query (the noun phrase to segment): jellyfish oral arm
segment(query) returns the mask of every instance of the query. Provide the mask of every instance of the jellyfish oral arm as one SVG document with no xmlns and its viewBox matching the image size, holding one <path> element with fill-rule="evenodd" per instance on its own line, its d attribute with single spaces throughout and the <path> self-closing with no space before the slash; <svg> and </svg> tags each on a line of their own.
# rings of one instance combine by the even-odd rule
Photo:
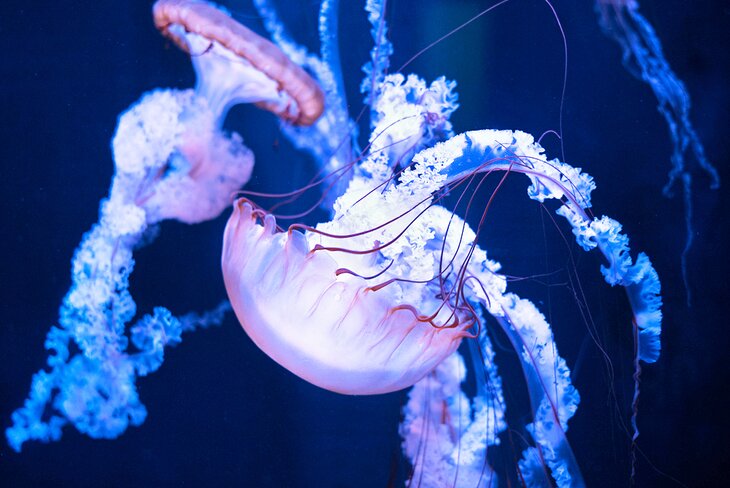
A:
<svg viewBox="0 0 730 488">
<path fill-rule="evenodd" d="M 444 177 L 443 183 L 448 184 L 474 173 L 493 170 L 510 171 L 526 174 L 532 183 L 527 192 L 531 199 L 542 202 L 548 199 L 562 200 L 564 204 L 556 212 L 570 222 L 576 241 L 584 250 L 599 249 L 606 259 L 608 265 L 600 267 L 605 280 L 611 286 L 620 285 L 626 289 L 634 315 L 634 321 L 638 327 L 638 358 L 646 362 L 655 362 L 659 357 L 662 314 L 659 277 L 645 253 L 639 253 L 634 263 L 629 252 L 629 239 L 622 231 L 621 224 L 609 217 L 589 218 L 587 211 L 591 206 L 591 193 L 595 187 L 592 177 L 571 166 L 554 159 L 549 161 L 545 159 L 544 150 L 529 134 L 518 131 L 481 130 L 464 133 L 417 154 L 414 158 L 418 166 L 417 172 L 430 172 Z"/>
</svg>

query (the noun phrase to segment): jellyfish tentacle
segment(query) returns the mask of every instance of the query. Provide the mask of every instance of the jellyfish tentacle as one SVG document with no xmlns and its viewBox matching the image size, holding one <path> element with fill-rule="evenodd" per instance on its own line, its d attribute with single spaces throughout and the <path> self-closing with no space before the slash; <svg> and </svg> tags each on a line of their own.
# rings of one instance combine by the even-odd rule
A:
<svg viewBox="0 0 730 488">
<path fill-rule="evenodd" d="M 496 318 L 511 341 L 521 360 L 523 371 L 527 381 L 534 421 L 526 427 L 528 431 L 534 439 L 541 458 L 545 461 L 558 487 L 576 487 L 585 486 L 580 471 L 565 434 L 568 428 L 568 422 L 577 409 L 580 397 L 570 380 L 570 371 L 565 362 L 559 355 L 549 326 L 540 312 L 527 300 L 521 299 L 513 294 L 507 294 L 502 299 L 504 315 Z M 535 470 L 528 449 L 519 463 L 528 486 L 542 486 L 542 468 Z"/>
<path fill-rule="evenodd" d="M 342 101 L 344 107 L 347 107 L 345 92 L 339 49 L 338 22 L 339 4 L 339 0 L 322 0 L 320 5 L 318 29 L 320 40 L 320 57 L 323 63 L 328 67 L 332 75 L 335 91 Z"/>
<path fill-rule="evenodd" d="M 395 191 L 402 190 L 409 197 L 415 199 L 427 193 L 433 193 L 436 187 L 459 181 L 474 174 L 493 170 L 521 172 L 528 176 L 532 183 L 528 190 L 530 198 L 540 201 L 551 198 L 563 201 L 564 205 L 557 211 L 571 223 L 577 242 L 586 250 L 599 248 L 609 263 L 600 270 L 610 285 L 618 284 L 626 288 L 638 332 L 636 361 L 654 362 L 658 356 L 661 327 L 661 302 L 658 278 L 646 254 L 640 254 L 634 264 L 629 255 L 628 238 L 622 234 L 618 223 L 606 217 L 590 219 L 590 194 L 595 186 L 591 177 L 556 160 L 545 161 L 542 148 L 528 134 L 508 131 L 474 131 L 455 137 L 417 154 L 414 158 L 415 165 L 405 171 Z M 583 486 L 581 474 L 565 436 L 567 422 L 576 410 L 579 397 L 570 380 L 568 368 L 559 356 L 548 325 L 531 303 L 509 294 L 504 296 L 499 288 L 489 291 L 474 286 L 470 297 L 480 299 L 502 326 L 521 357 L 530 393 L 534 418 L 528 429 L 537 445 L 525 451 L 521 464 L 523 480 L 530 486 L 540 486 L 544 479 L 543 461 L 550 469 L 550 473 L 558 486 Z M 478 278 L 487 277 L 475 266 L 471 271 Z M 500 304 L 502 310 L 491 310 L 493 302 Z M 535 346 L 541 359 L 537 360 L 531 351 Z M 559 385 L 553 390 L 551 384 Z"/>
<path fill-rule="evenodd" d="M 659 278 L 648 257 L 641 252 L 634 263 L 629 253 L 628 237 L 621 233 L 621 225 L 610 217 L 589 218 L 591 192 L 595 187 L 592 177 L 571 166 L 557 160 L 545 161 L 543 148 L 535 142 L 532 136 L 523 132 L 484 130 L 463 133 L 417 154 L 414 158 L 416 165 L 408 171 L 415 176 L 407 184 L 415 188 L 423 185 L 422 180 L 427 177 L 442 186 L 460 180 L 476 172 L 495 170 L 523 173 L 532 181 L 527 196 L 542 203 L 547 199 L 556 199 L 564 202 L 556 212 L 568 220 L 578 243 L 584 250 L 599 249 L 608 262 L 608 266 L 602 266 L 601 271 L 607 284 L 623 286 L 627 291 L 634 315 L 634 320 L 640 328 L 638 349 L 639 359 L 648 362 L 655 362 L 659 354 L 661 326 L 661 303 Z"/>
<path fill-rule="evenodd" d="M 393 46 L 387 38 L 387 23 L 385 19 L 387 0 L 367 0 L 365 7 L 371 27 L 371 33 L 374 43 L 370 53 L 371 58 L 362 68 L 364 75 L 360 89 L 362 93 L 366 95 L 365 101 L 370 107 L 374 115 L 376 100 L 380 95 L 383 79 L 390 65 L 390 57 L 393 53 Z M 374 128 L 375 117 L 373 116 L 371 122 Z"/>
<path fill-rule="evenodd" d="M 599 17 L 599 24 L 605 35 L 614 39 L 621 47 L 624 66 L 631 75 L 649 85 L 658 102 L 658 109 L 666 121 L 672 142 L 671 169 L 662 193 L 667 197 L 673 197 L 679 181 L 683 195 L 686 238 L 681 255 L 682 278 L 684 283 L 688 306 L 691 306 L 691 289 L 688 276 L 688 257 L 693 243 L 694 233 L 692 195 L 692 181 L 693 169 L 687 162 L 691 151 L 698 166 L 710 180 L 710 189 L 717 189 L 720 185 L 719 173 L 706 156 L 704 147 L 690 120 L 691 99 L 685 85 L 671 68 L 663 52 L 661 43 L 654 29 L 649 22 L 639 11 L 639 3 L 635 0 L 596 0 L 595 9 Z"/>
<path fill-rule="evenodd" d="M 334 0 L 324 0 L 320 6 L 319 25 L 322 52 L 320 57 L 308 52 L 306 48 L 296 43 L 292 38 L 269 0 L 254 0 L 254 5 L 263 19 L 264 26 L 271 36 L 273 42 L 278 45 L 291 61 L 311 73 L 322 88 L 325 97 L 324 112 L 314 124 L 309 127 L 302 127 L 283 124 L 282 131 L 294 146 L 311 154 L 317 163 L 321 175 L 325 175 L 330 182 L 331 188 L 323 200 L 321 206 L 329 211 L 335 199 L 345 191 L 351 172 L 343 171 L 353 159 L 353 154 L 359 153 L 357 146 L 357 126 L 350 118 L 341 79 L 341 70 L 336 48 L 336 36 L 325 28 L 329 26 L 335 26 L 338 7 L 338 2 Z"/>
<path fill-rule="evenodd" d="M 446 359 L 431 373 L 415 384 L 409 393 L 409 399 L 404 409 L 404 418 L 400 428 L 404 451 L 413 466 L 412 480 L 418 480 L 418 485 L 427 488 L 446 486 L 465 486 L 488 487 L 497 485 L 497 477 L 487 461 L 487 447 L 499 444 L 499 435 L 507 426 L 504 417 L 505 405 L 501 383 L 494 360 L 494 354 L 486 329 L 481 329 L 477 340 L 478 358 L 474 358 L 477 371 L 483 371 L 486 385 L 471 402 L 459 386 L 465 379 L 465 367 L 461 356 L 457 351 Z"/>
</svg>

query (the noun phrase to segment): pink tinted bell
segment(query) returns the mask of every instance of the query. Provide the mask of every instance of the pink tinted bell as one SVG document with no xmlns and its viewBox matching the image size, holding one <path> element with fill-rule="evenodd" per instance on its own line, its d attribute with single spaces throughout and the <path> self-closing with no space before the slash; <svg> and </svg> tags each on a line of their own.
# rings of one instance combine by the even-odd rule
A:
<svg viewBox="0 0 730 488">
<path fill-rule="evenodd" d="M 293 62 L 274 44 L 239 23 L 213 4 L 199 0 L 158 0 L 153 7 L 154 25 L 167 37 L 185 51 L 190 51 L 188 34 L 200 36 L 208 42 L 210 48 L 215 44 L 226 51 L 226 56 L 235 62 L 252 66 L 275 85 L 295 107 L 291 107 L 277 99 L 266 98 L 256 101 L 256 105 L 271 111 L 297 125 L 311 125 L 318 119 L 324 109 L 324 95 L 316 82 L 301 68 Z M 207 55 L 205 51 L 195 55 Z"/>
<path fill-rule="evenodd" d="M 347 274 L 337 275 L 336 253 L 321 250 L 311 251 L 306 236 L 298 231 L 277 232 L 274 217 L 252 209 L 250 204 L 241 198 L 235 204 L 224 234 L 222 265 L 227 292 L 238 319 L 252 340 L 267 354 L 285 368 L 313 384 L 332 391 L 349 394 L 374 394 L 390 392 L 409 387 L 422 378 L 457 348 L 462 338 L 467 335 L 463 328 L 437 328 L 418 320 L 410 311 L 395 308 L 384 293 L 372 290 L 364 279 Z"/>
</svg>

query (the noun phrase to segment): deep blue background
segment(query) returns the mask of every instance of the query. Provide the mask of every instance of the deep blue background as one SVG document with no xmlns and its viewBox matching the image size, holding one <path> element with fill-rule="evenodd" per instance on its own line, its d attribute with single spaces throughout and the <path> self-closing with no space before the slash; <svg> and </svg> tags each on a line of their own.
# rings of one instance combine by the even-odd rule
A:
<svg viewBox="0 0 730 488">
<path fill-rule="evenodd" d="M 688 309 L 678 267 L 684 237 L 682 201 L 660 196 L 669 166 L 670 141 L 650 90 L 622 69 L 618 47 L 600 33 L 590 1 L 554 1 L 568 39 L 569 59 L 564 131 L 566 160 L 594 175 L 599 186 L 594 199 L 595 209 L 623 222 L 635 249 L 651 255 L 664 285 L 665 334 L 661 361 L 644 369 L 640 417 L 640 447 L 652 464 L 639 459 L 638 486 L 672 486 L 661 470 L 691 486 L 725 486 L 730 457 L 728 445 L 728 279 L 727 190 L 730 41 L 730 7 L 723 1 L 643 1 L 642 11 L 657 29 L 672 67 L 686 83 L 693 100 L 692 118 L 709 156 L 726 178 L 720 191 L 709 191 L 704 176 L 695 178 L 696 243 L 689 260 L 694 302 Z M 25 398 L 32 374 L 44 364 L 43 339 L 69 286 L 69 262 L 81 236 L 96 220 L 99 200 L 106 194 L 112 173 L 109 145 L 118 114 L 151 88 L 192 86 L 194 79 L 189 60 L 156 34 L 147 1 L 4 2 L 0 7 L 0 193 L 2 216 L 0 244 L 0 425 L 6 427 L 11 413 Z M 28 444 L 19 455 L 0 442 L 0 483 L 4 486 L 385 486 L 392 474 L 402 480 L 406 467 L 400 456 L 397 428 L 404 393 L 375 397 L 346 397 L 319 390 L 278 367 L 252 345 L 232 316 L 221 327 L 186 337 L 182 345 L 170 351 L 160 372 L 139 381 L 140 396 L 150 412 L 146 423 L 114 441 L 93 441 L 68 428 L 61 442 L 50 445 Z M 564 54 L 560 34 L 546 4 L 538 0 L 512 1 L 425 53 L 406 70 L 431 79 L 442 74 L 459 82 L 461 109 L 452 117 L 457 131 L 484 128 L 522 129 L 537 135 L 557 127 Z M 629 319 L 624 296 L 601 282 L 597 257 L 581 255 L 577 264 L 592 315 L 614 359 L 616 402 L 611 399 L 605 368 L 580 319 L 564 271 L 553 276 L 549 288 L 538 278 L 517 284 L 515 290 L 534 299 L 551 318 L 561 352 L 570 364 L 584 400 L 568 434 L 590 486 L 628 485 L 628 441 L 620 423 L 628 418 L 631 387 Z M 218 264 L 224 217 L 194 227 L 165 222 L 159 240 L 139 252 L 131 289 L 142 312 L 163 304 L 177 313 L 210 308 L 225 295 Z M 525 182 L 515 176 L 497 197 L 483 244 L 511 275 L 527 276 L 568 267 L 562 239 L 542 210 L 524 197 Z M 310 160 L 294 153 L 282 137 L 275 118 L 247 106 L 234 109 L 226 125 L 240 132 L 258 157 L 251 190 L 282 191 L 300 186 L 315 170 Z M 419 49 L 484 8 L 486 2 L 391 0 L 388 15 L 396 51 L 392 64 L 397 67 Z M 342 50 L 352 114 L 360 111 L 359 71 L 371 44 L 360 2 L 342 1 Z M 286 1 L 285 16 L 299 39 L 316 48 L 316 1 Z M 516 426 L 526 421 L 521 383 L 508 356 L 500 352 L 500 368 L 515 406 L 510 415 Z M 228 3 L 239 20 L 260 29 L 254 9 L 244 0 Z M 545 145 L 558 156 L 556 139 L 546 136 Z"/>
</svg>

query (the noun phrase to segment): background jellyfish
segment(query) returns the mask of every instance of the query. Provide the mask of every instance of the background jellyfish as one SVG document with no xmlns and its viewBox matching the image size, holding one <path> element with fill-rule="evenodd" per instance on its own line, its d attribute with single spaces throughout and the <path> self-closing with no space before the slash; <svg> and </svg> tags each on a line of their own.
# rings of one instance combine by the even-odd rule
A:
<svg viewBox="0 0 730 488">
<path fill-rule="evenodd" d="M 692 186 L 695 163 L 701 172 L 705 173 L 710 182 L 709 187 L 716 190 L 720 184 L 718 172 L 705 155 L 704 147 L 690 120 L 690 96 L 684 84 L 671 69 L 662 51 L 661 43 L 650 23 L 639 11 L 639 3 L 635 0 L 597 0 L 596 7 L 601 28 L 621 46 L 624 65 L 631 74 L 649 85 L 658 101 L 658 109 L 665 119 L 669 130 L 672 143 L 671 162 L 672 166 L 667 183 L 663 189 L 664 195 L 668 197 L 674 196 L 676 187 L 681 183 L 685 212 L 685 228 L 687 236 L 681 256 L 683 279 L 686 288 L 688 306 L 691 305 L 691 290 L 687 275 L 687 258 L 694 239 Z"/>
<path fill-rule="evenodd" d="M 323 112 L 322 93 L 314 81 L 269 42 L 205 2 L 159 0 L 152 9 L 156 28 L 190 54 L 197 73 L 196 90 L 158 90 L 147 94 L 120 116 L 111 145 L 115 170 L 108 196 L 101 201 L 98 222 L 84 235 L 72 261 L 72 284 L 60 308 L 58 326 L 52 326 L 44 344 L 49 354 L 46 367 L 33 376 L 28 398 L 12 415 L 12 424 L 5 432 L 10 447 L 19 452 L 26 441 L 58 441 L 67 423 L 93 438 L 114 439 L 130 426 L 139 426 L 148 414 L 137 392 L 136 378 L 150 374 L 162 365 L 165 347 L 180 343 L 182 333 L 219 324 L 229 306 L 225 302 L 204 315 L 189 314 L 179 319 L 163 306 L 131 323 L 138 311 L 129 289 L 129 279 L 135 266 L 132 252 L 155 239 L 156 224 L 168 218 L 191 224 L 215 218 L 229 203 L 230 195 L 250 179 L 254 155 L 244 146 L 240 135 L 220 131 L 229 108 L 237 103 L 254 102 L 295 124 L 310 124 Z"/>
<path fill-rule="evenodd" d="M 231 323 L 218 331 L 203 334 L 168 357 L 169 365 L 142 383 L 150 410 L 166 412 L 114 443 L 93 443 L 70 434 L 63 445 L 32 449 L 2 465 L 8 479 L 24 481 L 50 478 L 87 481 L 114 478 L 122 484 L 155 479 L 163 484 L 184 477 L 190 482 L 254 479 L 264 485 L 307 483 L 329 478 L 333 483 L 383 485 L 399 442 L 393 431 L 401 398 L 348 399 L 313 390 L 273 368 L 241 336 Z M 38 13 L 33 23 L 62 33 L 73 25 L 75 36 L 52 57 L 32 38 L 14 44 L 19 67 L 61 68 L 49 60 L 68 60 L 54 87 L 29 77 L 23 87 L 12 85 L 3 93 L 19 120 L 33 121 L 6 135 L 18 152 L 3 162 L 3 184 L 19 185 L 27 202 L 20 206 L 18 191 L 6 187 L 10 224 L 17 234 L 3 242 L 15 259 L 3 263 L 4 307 L 4 392 L 16 399 L 26 393 L 27 380 L 43 359 L 39 345 L 68 282 L 68 260 L 80 234 L 95 220 L 95 206 L 109 180 L 109 168 L 102 167 L 116 114 L 150 87 L 193 84 L 188 62 L 180 55 L 178 72 L 150 26 L 148 5 L 111 5 L 103 11 L 117 11 L 115 18 L 95 17 L 93 22 L 74 24 L 103 6 L 97 2 L 63 27 Z M 641 171 L 627 154 L 655 158 L 666 142 L 665 128 L 657 125 L 653 100 L 641 101 L 641 92 L 615 78 L 620 55 L 596 28 L 591 5 L 557 6 L 570 38 L 571 62 L 566 121 L 568 159 L 592 161 L 591 172 L 601 183 L 597 204 L 633 227 L 631 235 L 658 260 L 666 286 L 680 276 L 672 264 L 676 254 L 654 246 L 681 248 L 671 201 L 657 207 L 640 186 L 661 187 L 657 171 Z M 716 303 L 724 295 L 722 249 L 722 194 L 708 201 L 715 223 L 698 218 L 698 229 L 709 241 L 692 271 L 705 282 L 692 316 L 671 297 L 683 295 L 669 289 L 667 313 L 676 320 L 668 329 L 667 369 L 657 368 L 643 386 L 654 390 L 642 399 L 644 449 L 656 458 L 670 459 L 687 478 L 709 484 L 723 448 L 721 437 L 701 434 L 722 430 L 721 414 L 709 426 L 696 412 L 703 407 L 710 418 L 719 397 L 703 385 L 726 374 L 719 361 L 724 339 Z M 454 114 L 460 127 L 491 126 L 522 127 L 538 134 L 555 124 L 556 111 L 533 109 L 550 104 L 561 74 L 549 75 L 560 63 L 548 41 L 553 34 L 541 9 L 515 5 L 481 29 L 463 32 L 413 69 L 429 80 L 443 74 L 461 81 L 460 98 L 472 100 Z M 139 253 L 135 293 L 145 308 L 161 303 L 204 309 L 215 305 L 222 294 L 216 267 L 221 221 L 189 229 L 167 224 L 155 245 Z M 690 87 L 702 80 L 711 100 L 695 97 L 697 110 L 722 127 L 719 108 L 726 99 L 716 71 L 726 53 L 710 53 L 714 43 L 708 41 L 695 52 L 705 71 L 688 68 L 685 43 L 675 46 L 673 65 Z M 614 467 L 625 462 L 620 446 L 610 441 L 613 423 L 578 413 L 571 430 L 578 432 L 582 422 L 597 422 L 600 440 L 580 437 L 571 441 L 582 453 L 610 446 L 608 457 L 618 460 L 590 467 L 593 476 L 616 476 Z M 525 260 L 526 274 L 536 272 L 550 248 L 534 251 L 535 234 L 522 240 L 526 223 L 514 224 L 509 215 L 495 225 L 504 237 L 504 251 Z M 427 30 L 434 6 L 423 2 L 419 9 L 396 3 L 388 24 L 408 32 L 416 50 L 442 33 Z M 260 160 L 277 161 L 286 150 L 272 117 L 254 137 L 240 129 Z M 440 60 L 460 61 L 454 54 L 466 49 L 494 49 L 485 55 L 484 75 L 474 79 L 438 66 Z M 687 21 L 685 4 L 662 4 L 666 17 L 645 2 L 644 10 L 662 34 Z M 695 2 L 687 29 L 699 39 L 720 39 L 723 34 L 709 5 L 707 21 L 700 21 L 705 7 Z M 85 29 L 105 29 L 114 41 L 101 37 L 96 64 L 85 66 L 89 51 L 77 56 Z M 293 188 L 280 180 L 280 166 L 254 172 L 252 183 L 258 188 Z M 603 375 L 590 369 L 590 349 L 577 372 L 577 381 L 604 383 Z M 583 388 L 583 406 L 603 404 L 606 387 Z M 621 300 L 604 291 L 593 295 L 600 304 L 591 311 L 598 316 Z M 624 116 L 613 113 L 612 105 L 631 101 L 644 111 Z M 362 22 L 361 5 L 352 5 L 339 21 Z M 312 170 L 303 162 L 286 167 L 307 182 Z M 552 323 L 561 312 L 559 287 L 552 286 Z M 57 185 L 68 178 L 100 191 L 92 196 L 78 191 L 79 185 Z M 347 45 L 361 49 L 355 72 L 371 47 L 353 41 Z M 562 347 L 568 357 L 579 358 L 580 342 Z M 231 368 L 244 373 L 224 378 L 227 388 L 219 389 L 223 371 Z M 253 13 L 244 4 L 231 6 L 244 18 Z M 119 76 L 97 80 L 101 66 Z M 710 136 L 705 145 L 721 154 L 716 138 Z M 440 12 L 445 19 L 458 14 L 455 24 L 472 15 Z M 60 158 L 53 151 L 65 151 L 70 140 L 75 151 Z M 84 143 L 93 142 L 93 157 L 85 158 Z M 540 216 L 533 211 L 535 233 L 541 234 Z M 316 18 L 291 10 L 316 28 Z M 85 106 L 87 93 L 99 93 L 92 106 Z M 603 97 L 596 101 L 596 90 L 582 91 L 577 86 L 597 87 Z M 519 25 L 529 26 L 537 38 L 526 37 Z M 56 114 L 51 128 L 43 125 L 48 113 Z M 26 162 L 46 160 L 42 171 Z M 702 460 L 695 457 L 698 445 L 708 453 Z M 664 481 L 643 469 L 638 476 Z M 289 456 L 286 463 L 275 462 L 273 454 Z M 393 39 L 403 52 L 407 39 Z M 509 38 L 510 47 L 490 48 Z M 33 235 L 44 245 L 27 246 Z M 5 277 L 12 275 L 14 285 L 8 290 Z M 469 96 L 488 89 L 490 97 Z M 199 281 L 212 284 L 201 293 Z M 351 93 L 347 100 L 360 100 L 359 93 Z M 544 59 L 533 51 L 545 47 Z M 46 222 L 45 226 L 30 226 L 27 222 Z M 664 48 L 671 53 L 671 34 Z M 521 199 L 522 186 L 512 192 Z M 37 332 L 28 324 L 42 324 Z M 233 117 L 247 115 L 243 108 Z"/>
</svg>

